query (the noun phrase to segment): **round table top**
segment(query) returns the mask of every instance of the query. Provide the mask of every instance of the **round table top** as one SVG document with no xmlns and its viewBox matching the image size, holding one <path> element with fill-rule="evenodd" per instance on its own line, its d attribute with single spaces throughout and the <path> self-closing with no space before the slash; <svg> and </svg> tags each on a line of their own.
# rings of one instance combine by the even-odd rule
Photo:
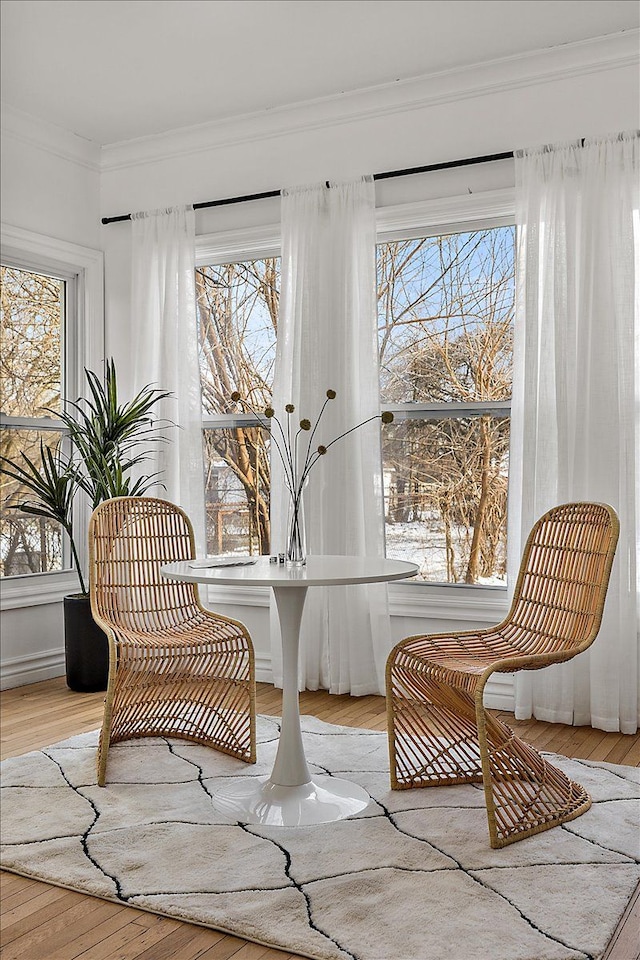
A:
<svg viewBox="0 0 640 960">
<path fill-rule="evenodd" d="M 202 563 L 206 561 L 182 561 L 164 565 L 160 572 L 168 578 L 198 583 L 232 585 L 236 584 L 287 587 L 338 585 L 389 581 L 413 577 L 419 572 L 416 564 L 399 560 L 353 556 L 308 556 L 306 564 L 300 567 L 290 567 L 284 563 L 271 563 L 269 556 L 261 556 L 248 565 L 193 567 L 192 562 Z M 215 563 L 216 557 L 211 557 L 208 562 Z"/>
</svg>

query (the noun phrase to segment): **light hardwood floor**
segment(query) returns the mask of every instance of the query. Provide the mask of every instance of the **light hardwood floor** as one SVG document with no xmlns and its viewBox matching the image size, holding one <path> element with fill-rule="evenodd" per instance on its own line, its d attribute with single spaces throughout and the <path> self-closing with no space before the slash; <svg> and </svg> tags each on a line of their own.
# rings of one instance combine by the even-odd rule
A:
<svg viewBox="0 0 640 960">
<path fill-rule="evenodd" d="M 0 876 L 2 906 L 0 942 L 2 960 L 151 960 L 298 960 L 297 956 L 264 947 L 197 926 L 164 918 L 3 872 Z M 74 694 L 66 688 L 63 677 L 37 684 L 6 690 L 0 696 L 0 734 L 2 759 L 45 746 L 63 738 L 97 728 L 101 724 L 103 694 Z M 533 721 L 515 721 L 511 715 L 499 713 L 517 733 L 538 748 L 579 758 L 640 766 L 640 735 L 631 736 Z M 383 697 L 331 696 L 323 691 L 301 693 L 301 711 L 331 722 L 383 730 L 387 724 Z M 637 894 L 613 937 L 603 960 L 639 960 L 640 899 Z M 279 716 L 281 692 L 266 684 L 258 684 L 258 712 Z"/>
</svg>

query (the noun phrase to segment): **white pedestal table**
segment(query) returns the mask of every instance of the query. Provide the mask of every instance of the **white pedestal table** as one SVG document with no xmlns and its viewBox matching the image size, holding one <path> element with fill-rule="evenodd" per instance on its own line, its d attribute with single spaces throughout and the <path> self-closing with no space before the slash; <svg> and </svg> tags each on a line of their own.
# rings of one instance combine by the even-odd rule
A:
<svg viewBox="0 0 640 960">
<path fill-rule="evenodd" d="M 312 778 L 306 761 L 300 725 L 298 686 L 298 662 L 300 627 L 308 587 L 385 582 L 413 577 L 418 571 L 416 564 L 396 560 L 350 556 L 309 556 L 304 566 L 271 563 L 269 557 L 259 557 L 254 564 L 244 566 L 195 568 L 187 560 L 162 567 L 162 574 L 168 578 L 211 585 L 244 586 L 269 586 L 273 589 L 281 628 L 283 663 L 283 685 L 281 729 L 275 762 L 269 779 L 249 776 L 219 787 L 212 795 L 212 802 L 219 811 L 241 822 L 266 824 L 274 826 L 298 826 L 336 821 L 360 812 L 370 803 L 370 796 L 359 785 L 331 776 Z"/>
</svg>

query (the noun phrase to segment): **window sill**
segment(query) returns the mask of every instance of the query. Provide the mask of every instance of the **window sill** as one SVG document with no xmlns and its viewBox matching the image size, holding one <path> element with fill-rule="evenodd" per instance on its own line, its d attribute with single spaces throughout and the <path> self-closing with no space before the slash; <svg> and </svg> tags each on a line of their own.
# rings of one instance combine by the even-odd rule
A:
<svg viewBox="0 0 640 960">
<path fill-rule="evenodd" d="M 79 592 L 79 583 L 77 574 L 72 571 L 62 571 L 58 573 L 33 574 L 21 577 L 14 577 L 3 579 L 0 583 L 0 611 L 61 602 L 64 597 Z"/>
<path fill-rule="evenodd" d="M 499 623 L 507 614 L 509 607 L 506 587 L 476 587 L 445 585 L 424 585 L 407 582 L 390 584 L 388 589 L 390 613 L 392 617 L 412 617 L 439 620 Z M 207 588 L 201 594 L 203 601 L 212 608 L 222 605 L 263 607 L 268 608 L 270 600 L 270 587 L 252 587 L 232 588 L 217 586 Z"/>
<path fill-rule="evenodd" d="M 407 581 L 403 583 L 397 583 L 389 585 L 389 603 L 391 616 L 400 617 L 416 617 L 440 620 L 469 621 L 497 624 L 507 615 L 509 603 L 506 587 L 474 586 L 443 584 L 430 585 Z"/>
<path fill-rule="evenodd" d="M 416 584 L 408 582 L 389 584 L 389 604 L 391 616 L 475 622 L 498 623 L 505 617 L 509 607 L 506 588 Z M 78 576 L 69 570 L 54 574 L 43 574 L 12 578 L 2 581 L 0 585 L 0 610 L 17 609 L 37 605 L 61 602 L 64 597 L 79 592 Z M 201 594 L 204 603 L 213 608 L 221 606 L 248 606 L 267 609 L 270 602 L 270 588 L 246 586 L 241 588 L 207 587 Z"/>
</svg>

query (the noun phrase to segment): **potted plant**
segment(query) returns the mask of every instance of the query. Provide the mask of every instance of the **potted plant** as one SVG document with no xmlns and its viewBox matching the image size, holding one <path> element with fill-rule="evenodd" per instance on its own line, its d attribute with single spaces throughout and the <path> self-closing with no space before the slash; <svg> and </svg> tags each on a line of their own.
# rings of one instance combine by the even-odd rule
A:
<svg viewBox="0 0 640 960">
<path fill-rule="evenodd" d="M 70 456 L 41 442 L 39 466 L 22 452 L 21 463 L 0 457 L 0 470 L 29 491 L 30 497 L 11 504 L 7 508 L 57 521 L 68 535 L 73 559 L 80 581 L 80 593 L 64 597 L 65 653 L 67 686 L 76 692 L 91 692 L 107 689 L 109 654 L 107 636 L 93 621 L 87 584 L 83 574 L 74 533 L 74 505 L 78 494 L 86 494 L 93 510 L 101 502 L 114 496 L 142 496 L 157 479 L 155 474 L 132 478 L 131 469 L 148 457 L 147 444 L 164 441 L 151 414 L 153 406 L 171 393 L 146 385 L 129 402 L 119 403 L 116 373 L 113 358 L 105 362 L 104 383 L 95 372 L 85 369 L 90 396 L 68 403 L 62 412 L 46 410 L 63 421 L 70 437 L 72 450 Z"/>
</svg>

